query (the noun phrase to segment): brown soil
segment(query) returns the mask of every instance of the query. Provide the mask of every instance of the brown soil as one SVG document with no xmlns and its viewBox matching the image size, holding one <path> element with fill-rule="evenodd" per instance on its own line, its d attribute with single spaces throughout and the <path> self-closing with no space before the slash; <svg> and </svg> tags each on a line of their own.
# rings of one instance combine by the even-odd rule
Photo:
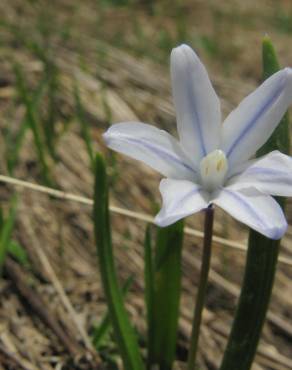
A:
<svg viewBox="0 0 292 370">
<path fill-rule="evenodd" d="M 160 200 L 158 189 L 159 176 L 147 167 L 122 156 L 112 157 L 103 144 L 101 135 L 110 122 L 137 120 L 154 123 L 170 131 L 175 131 L 175 119 L 171 100 L 168 70 L 168 51 L 158 43 L 166 34 L 172 35 L 172 45 L 179 31 L 174 9 L 169 8 L 166 1 L 159 1 L 153 17 L 144 3 L 127 7 L 102 7 L 100 2 L 89 0 L 81 2 L 77 0 L 44 1 L 2 0 L 0 4 L 0 50 L 1 174 L 8 174 L 5 159 L 5 131 L 16 130 L 23 121 L 25 110 L 17 95 L 13 63 L 17 62 L 22 66 L 31 91 L 35 89 L 45 67 L 34 47 L 34 43 L 42 43 L 41 28 L 46 25 L 50 30 L 49 49 L 59 71 L 59 84 L 56 100 L 58 113 L 57 128 L 60 135 L 56 147 L 59 160 L 51 165 L 56 187 L 66 192 L 91 198 L 93 181 L 85 145 L 81 137 L 74 107 L 73 87 L 77 80 L 87 120 L 94 139 L 94 149 L 102 151 L 113 165 L 109 168 L 112 183 L 111 204 L 131 210 L 151 214 Z M 20 195 L 16 226 L 13 236 L 25 249 L 29 257 L 29 267 L 22 266 L 10 257 L 6 259 L 4 275 L 0 282 L 0 369 L 50 370 L 55 369 L 101 369 L 105 367 L 104 353 L 96 353 L 92 347 L 90 337 L 93 325 L 102 319 L 106 306 L 99 279 L 91 216 L 91 206 L 53 197 L 21 187 L 1 183 L 0 193 L 2 208 L 7 208 L 12 194 L 17 191 Z M 290 1 L 197 1 L 178 7 L 184 16 L 189 42 L 197 49 L 207 66 L 222 103 L 225 114 L 259 83 L 261 70 L 260 47 L 262 34 L 268 32 L 275 43 L 282 65 L 289 65 L 291 58 L 289 19 L 292 9 Z M 206 309 L 204 313 L 199 358 L 201 369 L 218 369 L 233 317 L 244 266 L 245 252 L 215 240 Z M 292 324 L 291 320 L 292 232 L 291 227 L 282 242 L 281 257 L 269 312 L 253 369 L 292 369 Z M 112 213 L 112 223 L 117 265 L 121 282 L 134 273 L 134 282 L 127 300 L 127 306 L 135 323 L 141 332 L 145 332 L 143 293 L 143 240 L 145 222 Z M 183 291 L 179 337 L 179 355 L 182 363 L 185 357 L 200 263 L 201 239 L 193 236 L 185 236 L 183 271 Z M 24 143 L 14 177 L 34 183 L 42 183 L 32 137 L 28 134 Z M 246 229 L 218 209 L 215 226 L 216 235 L 244 244 L 247 236 Z M 187 220 L 193 229 L 201 230 L 202 220 L 201 214 Z M 291 202 L 288 206 L 288 220 L 292 221 Z M 116 352 L 111 343 L 110 351 Z"/>
</svg>

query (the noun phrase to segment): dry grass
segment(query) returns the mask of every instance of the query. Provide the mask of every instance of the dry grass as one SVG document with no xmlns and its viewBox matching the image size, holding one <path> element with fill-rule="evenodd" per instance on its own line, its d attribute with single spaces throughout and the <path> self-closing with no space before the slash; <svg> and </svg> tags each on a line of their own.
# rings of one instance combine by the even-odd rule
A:
<svg viewBox="0 0 292 370">
<path fill-rule="evenodd" d="M 167 1 L 160 0 L 153 16 L 144 4 L 124 7 L 101 6 L 101 2 L 87 0 L 83 2 L 64 0 L 47 2 L 43 1 L 2 0 L 0 4 L 1 21 L 0 42 L 0 82 L 1 174 L 7 174 L 5 159 L 5 133 L 8 129 L 17 130 L 24 116 L 24 108 L 17 97 L 12 63 L 17 62 L 22 65 L 31 90 L 36 87 L 44 67 L 34 48 L 35 43 L 42 45 L 41 29 L 44 25 L 51 31 L 47 47 L 59 70 L 59 87 L 56 95 L 58 112 L 56 126 L 60 135 L 56 145 L 59 161 L 50 163 L 57 189 L 91 198 L 93 179 L 86 150 L 77 121 L 73 93 L 74 85 L 77 81 L 86 116 L 94 139 L 94 149 L 102 151 L 111 162 L 110 173 L 112 181 L 112 205 L 140 212 L 152 214 L 160 201 L 157 186 L 160 177 L 145 166 L 121 156 L 113 159 L 102 144 L 101 135 L 110 122 L 135 119 L 154 123 L 174 132 L 175 122 L 171 98 L 167 63 L 170 48 L 183 38 L 195 46 L 207 66 L 217 90 L 222 97 L 223 110 L 225 114 L 258 83 L 260 76 L 260 47 L 262 34 L 268 32 L 274 41 L 283 65 L 289 65 L 291 58 L 289 20 L 288 16 L 292 17 L 292 6 L 290 1 L 227 1 L 200 1 L 170 8 Z M 30 263 L 29 269 L 7 259 L 5 278 L 0 280 L 2 299 L 0 305 L 0 368 L 7 369 L 93 369 L 105 366 L 92 349 L 88 337 L 94 322 L 99 321 L 105 309 L 105 302 L 99 282 L 93 237 L 90 206 L 53 198 L 27 189 L 22 189 L 14 237 L 27 251 Z M 201 369 L 217 369 L 220 362 L 233 315 L 244 265 L 244 253 L 215 243 L 207 305 L 204 315 L 200 353 Z M 291 369 L 292 308 L 291 289 L 292 267 L 280 263 L 269 314 L 253 369 Z M 118 270 L 122 282 L 133 273 L 135 278 L 128 300 L 128 308 L 138 328 L 144 332 L 143 281 L 143 252 L 142 243 L 145 223 L 116 215 L 112 217 Z M 182 316 L 180 327 L 179 356 L 184 361 L 200 258 L 200 239 L 186 235 L 183 266 L 184 270 Z M 41 180 L 31 135 L 27 135 L 14 177 L 40 184 Z M 247 231 L 219 210 L 216 216 L 216 235 L 238 241 L 245 241 Z M 291 230 L 282 242 L 282 256 L 292 258 L 292 235 Z M 15 188 L 2 184 L 0 194 L 3 207 L 7 206 L 9 199 Z M 200 229 L 202 220 L 199 215 L 188 220 L 189 226 Z M 288 220 L 292 221 L 291 203 L 288 205 Z M 182 15 L 183 22 L 177 18 L 177 9 Z"/>
</svg>

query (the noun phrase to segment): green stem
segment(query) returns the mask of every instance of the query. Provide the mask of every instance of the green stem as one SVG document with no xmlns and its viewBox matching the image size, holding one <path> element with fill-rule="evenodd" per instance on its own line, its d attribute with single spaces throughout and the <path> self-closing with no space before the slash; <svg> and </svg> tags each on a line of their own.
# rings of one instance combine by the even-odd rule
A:
<svg viewBox="0 0 292 370">
<path fill-rule="evenodd" d="M 204 235 L 203 252 L 201 270 L 198 290 L 193 322 L 192 329 L 191 339 L 189 352 L 187 370 L 194 370 L 195 368 L 196 357 L 198 346 L 199 332 L 201 323 L 202 313 L 204 305 L 206 293 L 210 264 L 211 254 L 211 250 L 213 230 L 214 208 L 211 206 L 206 209 L 204 231 Z"/>
</svg>

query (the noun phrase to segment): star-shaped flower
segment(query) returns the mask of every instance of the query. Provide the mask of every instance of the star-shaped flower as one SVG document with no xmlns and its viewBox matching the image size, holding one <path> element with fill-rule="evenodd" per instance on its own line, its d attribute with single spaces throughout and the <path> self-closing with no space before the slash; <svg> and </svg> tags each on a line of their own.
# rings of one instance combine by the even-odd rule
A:
<svg viewBox="0 0 292 370">
<path fill-rule="evenodd" d="M 274 74 L 252 93 L 244 99 L 238 107 L 230 113 L 222 125 L 220 103 L 212 86 L 205 68 L 193 50 L 185 44 L 173 49 L 171 56 L 171 72 L 173 95 L 176 112 L 179 141 L 166 132 L 144 123 L 130 122 L 114 124 L 104 135 L 104 139 L 110 148 L 144 162 L 167 178 L 161 180 L 160 189 L 164 204 L 154 221 L 160 226 L 167 226 L 180 219 L 202 210 L 212 204 L 216 204 L 237 219 L 271 239 L 280 239 L 287 229 L 287 223 L 281 208 L 271 196 L 292 196 L 292 159 L 278 151 L 274 151 L 256 160 L 250 160 L 256 152 L 268 139 L 278 124 L 292 100 L 292 69 L 286 68 Z"/>
</svg>

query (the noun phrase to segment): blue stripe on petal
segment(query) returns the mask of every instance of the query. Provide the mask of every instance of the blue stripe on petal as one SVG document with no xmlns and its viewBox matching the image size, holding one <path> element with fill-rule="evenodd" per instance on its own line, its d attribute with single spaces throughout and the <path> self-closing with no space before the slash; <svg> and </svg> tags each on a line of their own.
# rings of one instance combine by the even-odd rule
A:
<svg viewBox="0 0 292 370">
<path fill-rule="evenodd" d="M 172 207 L 169 207 L 171 208 L 166 211 L 170 212 L 175 213 L 175 210 L 178 209 L 178 211 L 182 207 L 184 202 L 190 197 L 200 192 L 201 188 L 202 187 L 198 187 L 194 189 L 192 189 L 180 199 L 176 202 L 172 204 Z"/>
<path fill-rule="evenodd" d="M 287 228 L 287 222 L 284 222 L 282 227 L 272 227 L 272 225 L 268 225 L 263 222 L 260 216 L 252 206 L 241 197 L 238 193 L 230 191 L 225 188 L 225 189 L 221 190 L 226 194 L 227 194 L 236 201 L 240 204 L 240 206 L 253 216 L 257 223 L 260 229 L 268 231 L 265 235 L 272 239 L 277 240 L 281 238 L 285 232 Z M 282 211 L 279 205 L 279 209 L 281 213 Z M 282 212 L 283 217 L 284 218 L 282 219 L 286 221 L 284 216 Z"/>
<path fill-rule="evenodd" d="M 250 121 L 250 122 L 245 125 L 244 128 L 240 134 L 241 135 L 238 135 L 236 139 L 230 147 L 226 155 L 229 158 L 233 151 L 242 139 L 247 135 L 257 122 L 260 117 L 265 113 L 274 102 L 278 99 L 282 92 L 285 85 L 283 77 L 279 83 L 280 86 L 274 91 L 268 99 L 258 110 Z"/>
<path fill-rule="evenodd" d="M 281 170 L 274 169 L 268 168 L 256 167 L 252 167 L 242 174 L 243 178 L 243 182 L 245 180 L 244 176 L 250 176 L 259 175 L 263 177 L 264 178 L 258 179 L 267 183 L 271 182 L 286 183 L 292 186 L 292 176 L 290 173 L 290 178 L 288 172 Z"/>
<path fill-rule="evenodd" d="M 255 175 L 259 174 L 260 175 L 269 176 L 269 178 L 274 177 L 285 176 L 287 179 L 287 172 L 280 170 L 268 168 L 258 167 L 252 167 L 248 169 L 242 174 L 249 176 L 250 175 Z M 292 176 L 291 179 L 292 181 Z M 274 180 L 273 178 L 272 180 Z"/>
<path fill-rule="evenodd" d="M 207 151 L 204 140 L 201 121 L 198 113 L 197 102 L 192 90 L 191 81 L 192 83 L 191 77 L 192 73 L 192 69 L 189 63 L 188 57 L 186 55 L 187 63 L 187 74 L 189 77 L 189 79 L 186 84 L 186 87 L 188 91 L 189 106 L 193 106 L 194 119 L 193 120 L 195 127 L 196 125 L 196 130 L 198 133 L 199 138 L 201 145 L 202 157 L 206 156 L 208 154 Z"/>
<path fill-rule="evenodd" d="M 152 143 L 147 142 L 139 139 L 121 137 L 118 139 L 131 143 L 135 143 L 139 145 L 143 146 L 147 149 L 153 151 L 156 155 L 165 159 L 168 161 L 172 161 L 180 165 L 194 174 L 196 174 L 195 170 L 189 165 L 181 160 L 181 158 L 175 156 L 171 153 L 165 150 L 163 150 L 159 147 Z"/>
</svg>

